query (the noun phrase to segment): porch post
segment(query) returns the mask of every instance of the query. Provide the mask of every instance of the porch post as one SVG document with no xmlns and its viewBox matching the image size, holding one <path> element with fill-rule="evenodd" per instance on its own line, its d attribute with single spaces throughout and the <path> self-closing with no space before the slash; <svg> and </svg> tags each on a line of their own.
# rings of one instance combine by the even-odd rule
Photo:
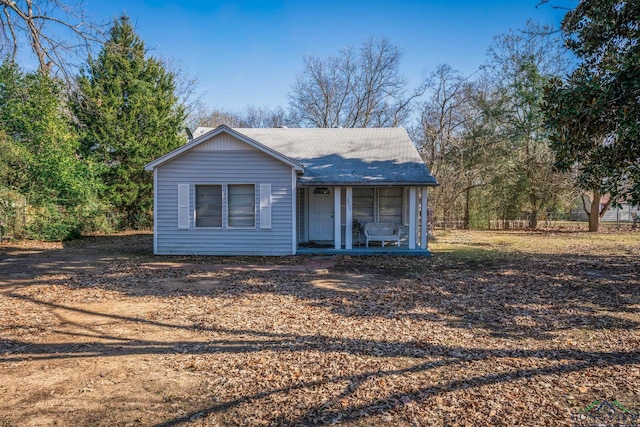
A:
<svg viewBox="0 0 640 427">
<path fill-rule="evenodd" d="M 427 238 L 428 232 L 427 225 L 428 219 L 427 196 L 427 187 L 421 187 L 421 234 L 421 238 L 420 245 L 421 249 L 427 249 Z"/>
<path fill-rule="evenodd" d="M 415 249 L 416 247 L 417 219 L 416 217 L 417 209 L 417 194 L 416 187 L 409 187 L 409 235 L 408 239 L 409 249 Z"/>
<path fill-rule="evenodd" d="M 341 187 L 334 187 L 334 248 L 338 250 L 341 249 Z"/>
<path fill-rule="evenodd" d="M 297 175 L 296 171 L 292 167 L 292 213 L 292 249 L 292 254 L 296 254 L 297 249 L 298 235 L 299 230 L 298 223 L 299 219 L 297 217 Z"/>
<path fill-rule="evenodd" d="M 346 187 L 345 216 L 345 249 L 349 250 L 352 249 L 352 191 L 352 187 Z"/>
</svg>

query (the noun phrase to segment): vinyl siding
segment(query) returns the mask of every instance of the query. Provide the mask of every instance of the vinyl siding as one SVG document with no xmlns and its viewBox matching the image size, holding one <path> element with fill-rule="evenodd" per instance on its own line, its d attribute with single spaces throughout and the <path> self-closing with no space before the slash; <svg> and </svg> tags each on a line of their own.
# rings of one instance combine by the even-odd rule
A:
<svg viewBox="0 0 640 427">
<path fill-rule="evenodd" d="M 620 208 L 611 207 L 606 211 L 601 220 L 603 222 L 633 222 L 632 213 L 640 214 L 640 207 L 632 206 L 627 203 L 623 203 Z"/>
<path fill-rule="evenodd" d="M 189 255 L 284 255 L 292 253 L 292 243 L 294 228 L 292 224 L 292 196 L 291 167 L 276 159 L 258 150 L 230 150 L 234 146 L 228 141 L 224 141 L 224 149 L 202 150 L 188 152 L 157 168 L 156 206 L 156 224 L 157 254 L 164 255 L 178 254 Z M 226 228 L 218 229 L 196 228 L 193 215 L 195 202 L 194 185 L 223 184 L 223 224 L 227 223 L 226 214 L 226 184 L 255 184 L 256 228 Z M 181 183 L 190 185 L 189 204 L 190 208 L 189 229 L 178 229 L 178 187 Z M 271 184 L 271 229 L 260 229 L 260 184 Z"/>
<path fill-rule="evenodd" d="M 194 148 L 193 151 L 254 151 L 258 152 L 258 150 L 232 136 L 225 133 L 222 133 Z"/>
<path fill-rule="evenodd" d="M 305 214 L 307 210 L 306 205 L 307 201 L 305 200 L 307 199 L 306 195 L 307 189 L 303 188 L 299 188 L 297 194 L 297 234 L 297 243 L 305 242 L 308 241 L 306 234 L 306 229 L 307 215 Z"/>
</svg>

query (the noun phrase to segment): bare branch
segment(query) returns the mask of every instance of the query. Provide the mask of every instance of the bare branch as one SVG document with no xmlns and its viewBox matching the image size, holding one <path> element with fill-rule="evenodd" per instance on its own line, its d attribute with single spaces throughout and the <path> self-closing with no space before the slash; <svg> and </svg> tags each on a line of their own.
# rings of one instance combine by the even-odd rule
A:
<svg viewBox="0 0 640 427">
<path fill-rule="evenodd" d="M 4 37 L 0 50 L 6 45 L 10 45 L 12 49 L 11 59 L 16 60 L 19 47 L 28 45 L 39 64 L 39 71 L 45 74 L 55 73 L 70 77 L 73 58 L 86 59 L 86 55 L 96 45 L 103 41 L 104 35 L 102 30 L 104 26 L 85 19 L 82 1 L 72 5 L 66 3 L 61 0 L 0 0 L 0 4 L 3 8 L 3 13 L 0 19 Z"/>
<path fill-rule="evenodd" d="M 399 66 L 402 56 L 400 49 L 385 39 L 370 38 L 364 41 L 357 53 L 350 47 L 341 50 L 338 55 L 323 60 L 312 56 L 305 57 L 302 73 L 298 77 L 292 88 L 289 98 L 292 109 L 301 116 L 302 124 L 324 127 L 374 127 L 397 126 L 403 123 L 406 118 L 415 98 L 425 92 L 406 94 L 406 80 L 399 74 Z"/>
<path fill-rule="evenodd" d="M 4 30 L 4 24 L 3 27 L 3 32 L 6 39 L 11 42 L 13 46 L 12 51 L 11 57 L 11 61 L 14 62 L 17 54 L 18 46 L 17 38 L 13 23 L 12 24 L 11 18 L 9 12 L 6 7 L 3 7 L 3 12 L 5 16 L 6 20 L 6 27 L 8 27 L 11 35 L 11 38 L 7 37 L 6 33 Z"/>
<path fill-rule="evenodd" d="M 559 10 L 564 10 L 568 11 L 573 9 L 571 7 L 555 5 L 550 3 L 550 0 L 540 0 L 540 1 L 536 6 L 536 8 L 545 5 L 552 8 L 552 9 Z"/>
</svg>

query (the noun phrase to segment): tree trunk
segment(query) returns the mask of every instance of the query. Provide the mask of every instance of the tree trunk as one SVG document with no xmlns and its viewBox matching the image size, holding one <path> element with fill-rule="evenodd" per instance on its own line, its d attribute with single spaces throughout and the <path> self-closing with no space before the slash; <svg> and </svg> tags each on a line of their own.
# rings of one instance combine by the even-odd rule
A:
<svg viewBox="0 0 640 427">
<path fill-rule="evenodd" d="M 538 210 L 536 209 L 532 211 L 529 218 L 529 228 L 533 230 L 535 230 L 537 227 L 537 222 Z"/>
<path fill-rule="evenodd" d="M 591 207 L 589 213 L 589 227 L 588 232 L 596 232 L 599 230 L 600 216 L 600 205 L 601 193 L 594 191 L 593 197 L 591 201 Z"/>
<path fill-rule="evenodd" d="M 464 209 L 463 228 L 465 229 L 469 229 L 470 221 L 470 193 L 471 187 L 467 187 L 466 191 L 465 210 Z"/>
<path fill-rule="evenodd" d="M 535 194 L 531 193 L 529 196 L 529 199 L 531 207 L 531 212 L 529 218 L 528 225 L 530 229 L 535 230 L 537 227 L 538 205 L 538 201 L 536 197 L 535 198 Z"/>
</svg>

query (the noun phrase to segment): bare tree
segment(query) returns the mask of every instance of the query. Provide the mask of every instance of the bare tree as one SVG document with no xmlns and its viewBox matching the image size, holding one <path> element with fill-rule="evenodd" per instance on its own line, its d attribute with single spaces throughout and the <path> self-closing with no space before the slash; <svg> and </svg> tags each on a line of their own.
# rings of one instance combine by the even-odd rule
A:
<svg viewBox="0 0 640 427">
<path fill-rule="evenodd" d="M 291 106 L 298 111 L 302 122 L 317 127 L 337 127 L 341 121 L 340 117 L 348 96 L 348 87 L 350 83 L 351 75 L 349 64 L 351 55 L 349 50 L 342 52 L 342 58 L 330 58 L 325 60 L 310 56 L 305 57 L 303 73 L 298 77 L 292 88 L 292 92 L 289 96 Z M 346 64 L 349 68 L 341 70 Z"/>
<path fill-rule="evenodd" d="M 568 59 L 561 40 L 554 34 L 550 26 L 542 26 L 530 21 L 522 31 L 517 32 L 511 31 L 496 37 L 494 44 L 488 51 L 490 60 L 483 68 L 485 74 L 484 78 L 492 82 L 494 96 L 497 101 L 489 105 L 484 113 L 495 118 L 496 136 L 503 139 L 507 156 L 502 163 L 513 162 L 513 166 L 505 176 L 501 188 L 511 187 L 513 194 L 512 200 L 526 199 L 527 209 L 529 216 L 529 228 L 536 228 L 538 213 L 549 206 L 569 190 L 568 177 L 555 171 L 553 167 L 554 159 L 549 144 L 549 133 L 544 124 L 544 114 L 541 108 L 545 87 L 550 78 L 564 74 L 569 68 Z M 521 195 L 516 197 L 515 192 Z"/>
<path fill-rule="evenodd" d="M 272 109 L 267 106 L 258 107 L 254 106 L 247 106 L 243 111 L 237 112 L 228 111 L 223 109 L 209 109 L 200 102 L 197 111 L 192 112 L 187 124 L 191 127 L 197 127 L 201 126 L 210 127 L 216 127 L 224 124 L 230 127 L 247 128 L 260 128 L 283 127 L 288 126 L 293 121 L 283 108 L 279 107 Z"/>
<path fill-rule="evenodd" d="M 164 67 L 174 75 L 174 80 L 176 87 L 176 93 L 179 105 L 183 106 L 187 117 L 187 121 L 194 116 L 199 116 L 205 109 L 202 100 L 204 94 L 200 93 L 196 93 L 196 89 L 199 82 L 199 78 L 189 74 L 188 70 L 173 58 L 165 56 L 161 56 L 157 59 L 162 63 Z"/>
<path fill-rule="evenodd" d="M 424 93 L 425 87 L 421 87 L 408 94 L 406 80 L 400 75 L 399 68 L 402 56 L 401 50 L 384 38 L 369 38 L 363 42 L 357 54 L 351 46 L 341 50 L 338 55 L 324 59 L 313 56 L 304 57 L 303 70 L 292 87 L 289 97 L 291 109 L 299 117 L 301 124 L 319 127 L 382 127 L 397 126 L 404 122 L 409 114 L 412 101 Z"/>
<path fill-rule="evenodd" d="M 198 111 L 193 112 L 188 122 L 188 127 L 210 127 L 214 128 L 222 125 L 226 125 L 230 127 L 244 127 L 243 121 L 239 114 L 221 109 L 214 109 L 210 110 L 200 103 Z"/>
<path fill-rule="evenodd" d="M 82 0 L 72 4 L 59 0 L 0 0 L 0 52 L 15 62 L 19 49 L 28 44 L 33 54 L 37 57 L 40 72 L 48 75 L 55 71 L 67 75 L 68 66 L 71 57 L 75 57 L 85 59 L 93 44 L 103 41 L 102 26 L 88 20 L 85 15 Z"/>
<path fill-rule="evenodd" d="M 263 128 L 284 127 L 290 125 L 291 119 L 282 107 L 276 107 L 274 110 L 266 106 L 259 107 L 255 106 L 248 106 L 243 113 L 241 113 L 243 124 L 244 127 Z"/>
<path fill-rule="evenodd" d="M 469 227 L 470 215 L 470 202 L 472 190 L 485 184 L 486 169 L 491 165 L 486 147 L 490 142 L 479 132 L 481 117 L 478 102 L 481 90 L 477 82 L 473 82 L 448 65 L 439 65 L 429 78 L 430 84 L 427 97 L 420 107 L 420 121 L 418 126 L 412 130 L 413 138 L 425 162 L 441 185 L 432 191 L 431 200 L 437 218 L 448 222 L 456 211 L 464 211 L 463 224 L 465 228 Z"/>
<path fill-rule="evenodd" d="M 442 165 L 448 152 L 462 140 L 465 123 L 464 104 L 469 100 L 465 99 L 466 80 L 461 74 L 446 65 L 439 65 L 430 78 L 431 82 L 428 99 L 421 105 L 420 118 L 420 124 L 416 140 L 423 157 L 431 169 L 432 173 L 437 173 Z"/>
</svg>

